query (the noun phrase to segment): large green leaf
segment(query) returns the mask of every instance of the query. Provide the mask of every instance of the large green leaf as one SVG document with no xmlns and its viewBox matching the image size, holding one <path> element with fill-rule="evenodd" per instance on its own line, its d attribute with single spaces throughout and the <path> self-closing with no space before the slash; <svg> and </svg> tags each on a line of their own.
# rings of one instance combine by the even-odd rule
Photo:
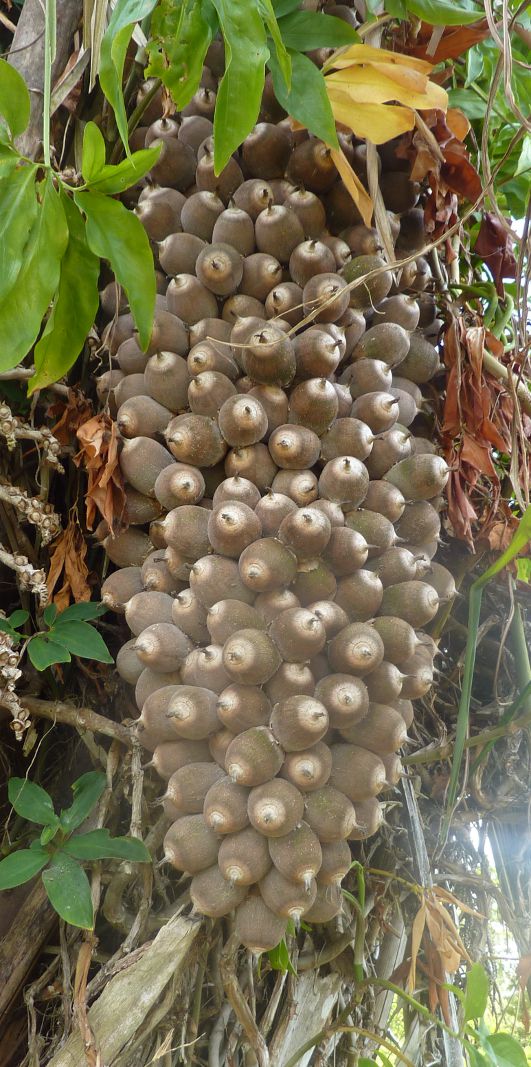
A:
<svg viewBox="0 0 531 1067">
<path fill-rule="evenodd" d="M 466 985 L 463 1010 L 465 1022 L 474 1019 L 483 1017 L 485 1013 L 488 1001 L 489 985 L 488 977 L 484 969 L 480 963 L 473 963 L 468 971 Z"/>
<path fill-rule="evenodd" d="M 8 781 L 8 798 L 15 811 L 23 818 L 41 825 L 56 825 L 58 821 L 50 795 L 41 787 L 35 783 L 23 778 L 13 777 Z"/>
<path fill-rule="evenodd" d="M 94 122 L 90 121 L 84 126 L 83 136 L 81 170 L 85 182 L 91 182 L 100 172 L 105 165 L 106 159 L 106 152 L 105 141 L 98 126 Z"/>
<path fill-rule="evenodd" d="M 155 304 L 156 287 L 152 253 L 146 232 L 139 219 L 120 202 L 91 191 L 74 193 L 77 206 L 86 214 L 86 233 L 89 246 L 94 254 L 109 261 L 118 282 L 124 288 L 138 331 L 141 348 L 147 349 L 152 329 Z"/>
<path fill-rule="evenodd" d="M 65 214 L 59 195 L 54 187 L 50 174 L 37 187 L 40 204 L 24 253 L 24 260 L 15 285 L 10 293 L 0 303 L 0 370 L 8 370 L 20 363 L 32 346 L 39 332 L 43 318 L 59 283 L 61 260 L 68 242 L 68 232 Z"/>
<path fill-rule="evenodd" d="M 70 807 L 60 812 L 60 823 L 65 832 L 71 832 L 79 826 L 91 812 L 106 787 L 106 776 L 101 772 L 91 771 L 84 774 L 72 784 L 72 791 L 75 799 Z"/>
<path fill-rule="evenodd" d="M 86 929 L 92 929 L 94 924 L 93 910 L 90 885 L 86 873 L 75 859 L 61 850 L 53 856 L 49 866 L 43 873 L 42 878 L 47 894 L 52 905 L 61 918 L 72 925 Z"/>
<path fill-rule="evenodd" d="M 0 113 L 8 123 L 13 138 L 22 133 L 28 125 L 30 114 L 30 99 L 29 92 L 23 77 L 18 71 L 4 60 L 0 60 Z"/>
<path fill-rule="evenodd" d="M 462 3 L 456 3 L 451 0 L 406 0 L 407 9 L 424 21 L 432 25 L 441 25 L 454 26 L 467 25 L 481 20 L 484 16 L 484 9 L 470 2 Z"/>
<path fill-rule="evenodd" d="M 274 44 L 277 61 L 286 89 L 289 90 L 291 85 L 292 69 L 292 61 L 282 37 L 280 29 L 271 0 L 259 0 L 263 19 Z"/>
<path fill-rule="evenodd" d="M 18 850 L 0 862 L 0 890 L 5 890 L 26 883 L 42 870 L 50 858 L 48 853 L 43 848 L 36 848 L 29 850 Z"/>
<path fill-rule="evenodd" d="M 341 19 L 328 15 L 310 11 L 295 11 L 280 19 L 279 25 L 284 42 L 287 48 L 303 52 L 325 47 L 337 48 L 359 41 L 359 37 L 353 27 Z"/>
<path fill-rule="evenodd" d="M 484 1044 L 486 1049 L 491 1056 L 496 1067 L 528 1067 L 528 1061 L 525 1053 L 520 1043 L 511 1035 L 507 1033 L 496 1033 L 485 1039 Z"/>
<path fill-rule="evenodd" d="M 27 649 L 29 658 L 33 666 L 39 671 L 43 671 L 53 665 L 61 663 L 67 663 L 71 661 L 71 656 L 67 649 L 62 645 L 44 636 L 35 636 L 30 641 Z"/>
<path fill-rule="evenodd" d="M 138 839 L 130 837 L 112 838 L 107 828 L 100 828 L 72 838 L 64 845 L 65 851 L 70 855 L 80 860 L 119 859 L 129 860 L 133 862 L 150 862 L 151 858 L 149 852 L 143 842 Z"/>
<path fill-rule="evenodd" d="M 276 57 L 271 56 L 268 64 L 272 74 L 275 93 L 280 103 L 289 114 L 303 124 L 314 134 L 332 147 L 338 147 L 338 143 L 334 118 L 326 90 L 325 81 L 321 72 L 309 58 L 297 52 L 292 52 L 292 78 L 291 91 L 287 93 L 281 77 Z"/>
<path fill-rule="evenodd" d="M 0 302 L 10 292 L 17 278 L 23 262 L 26 244 L 37 213 L 37 202 L 35 186 L 36 165 L 18 167 L 0 183 Z"/>
<path fill-rule="evenodd" d="M 20 158 L 17 152 L 8 145 L 0 143 L 0 179 L 5 178 L 15 170 L 19 164 Z"/>
<path fill-rule="evenodd" d="M 106 613 L 109 609 L 105 604 L 95 601 L 86 601 L 73 604 L 60 613 L 59 617 L 62 622 L 69 620 L 90 621 L 100 617 Z"/>
<path fill-rule="evenodd" d="M 30 394 L 61 378 L 72 366 L 79 355 L 97 312 L 99 299 L 98 284 L 100 264 L 99 259 L 89 248 L 86 240 L 84 220 L 69 198 L 64 196 L 63 203 L 69 230 L 68 246 L 62 259 L 58 291 L 46 326 L 34 352 L 35 374 L 28 383 L 28 390 Z"/>
<path fill-rule="evenodd" d="M 118 0 L 115 6 L 101 45 L 99 75 L 101 88 L 113 108 L 119 133 L 127 153 L 129 155 L 127 114 L 122 89 L 122 82 L 125 59 L 130 40 L 136 23 L 150 14 L 158 0 Z"/>
<path fill-rule="evenodd" d="M 151 40 L 148 44 L 149 65 L 146 71 L 147 76 L 159 77 L 168 89 L 178 111 L 186 106 L 199 87 L 206 52 L 216 30 L 216 20 L 211 18 L 212 8 L 197 0 L 186 2 L 182 0 L 161 0 L 154 12 L 151 24 Z"/>
<path fill-rule="evenodd" d="M 272 0 L 277 19 L 284 15 L 300 8 L 300 0 Z"/>
<path fill-rule="evenodd" d="M 141 180 L 144 175 L 150 171 L 159 158 L 162 148 L 162 143 L 146 149 L 139 150 L 116 165 L 105 165 L 90 183 L 89 188 L 93 191 L 109 194 L 120 193 Z"/>
<path fill-rule="evenodd" d="M 66 648 L 70 653 L 82 658 L 95 660 L 99 662 L 113 663 L 114 661 L 98 631 L 87 622 L 68 619 L 62 621 L 60 616 L 51 632 L 51 639 Z"/>
<path fill-rule="evenodd" d="M 260 108 L 265 76 L 265 64 L 269 56 L 265 27 L 255 2 L 251 3 L 247 0 L 212 0 L 218 16 L 225 43 L 225 72 L 218 89 L 214 122 L 214 153 L 215 171 L 219 174 L 256 122 Z"/>
</svg>

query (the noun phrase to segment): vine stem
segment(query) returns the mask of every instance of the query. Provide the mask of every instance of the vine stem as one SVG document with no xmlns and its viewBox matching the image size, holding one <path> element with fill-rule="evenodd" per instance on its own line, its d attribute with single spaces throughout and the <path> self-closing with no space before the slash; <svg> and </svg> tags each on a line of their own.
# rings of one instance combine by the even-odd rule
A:
<svg viewBox="0 0 531 1067">
<path fill-rule="evenodd" d="M 57 26 L 56 15 L 56 0 L 46 0 L 45 7 L 45 34 L 44 57 L 44 79 L 43 94 L 44 98 L 43 115 L 43 144 L 44 162 L 47 167 L 51 166 L 50 124 L 51 120 L 51 74 L 56 52 Z"/>
</svg>

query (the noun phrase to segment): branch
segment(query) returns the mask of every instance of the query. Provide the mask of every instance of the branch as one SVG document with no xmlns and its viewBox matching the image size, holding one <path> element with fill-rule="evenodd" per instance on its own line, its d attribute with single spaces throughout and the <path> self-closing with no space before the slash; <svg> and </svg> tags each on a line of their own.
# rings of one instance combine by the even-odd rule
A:
<svg viewBox="0 0 531 1067">
<path fill-rule="evenodd" d="M 224 988 L 228 1000 L 238 1020 L 244 1031 L 250 1046 L 255 1054 L 260 1067 L 269 1067 L 270 1062 L 267 1046 L 245 999 L 236 974 L 235 964 L 239 941 L 231 936 L 221 956 L 220 963 L 220 970 Z"/>
<path fill-rule="evenodd" d="M 46 576 L 44 570 L 35 568 L 29 561 L 27 557 L 21 554 L 13 554 L 0 544 L 0 563 L 15 571 L 18 576 L 21 586 L 31 591 L 34 595 L 38 596 L 41 604 L 46 604 L 48 599 L 48 591 L 46 585 Z"/>
<path fill-rule="evenodd" d="M 120 742 L 128 747 L 132 747 L 132 737 L 131 730 L 127 727 L 103 716 L 89 708 L 83 707 L 79 708 L 59 701 L 47 701 L 35 697 L 21 695 L 20 701 L 24 709 L 34 716 L 54 722 L 60 722 L 74 727 L 79 730 L 102 734 Z"/>
<path fill-rule="evenodd" d="M 44 453 L 44 459 L 50 466 L 54 466 L 60 474 L 65 472 L 59 460 L 59 456 L 61 448 L 60 444 L 48 428 L 35 429 L 24 422 L 13 414 L 7 404 L 3 403 L 0 406 L 0 436 L 5 437 L 8 449 L 13 450 L 16 445 L 16 441 L 22 439 L 35 441 Z"/>
<path fill-rule="evenodd" d="M 61 532 L 61 523 L 59 517 L 54 511 L 51 505 L 42 501 L 37 497 L 30 497 L 22 488 L 8 484 L 0 484 L 0 499 L 7 503 L 17 510 L 24 520 L 38 527 L 41 533 L 43 545 L 47 544 Z"/>
</svg>

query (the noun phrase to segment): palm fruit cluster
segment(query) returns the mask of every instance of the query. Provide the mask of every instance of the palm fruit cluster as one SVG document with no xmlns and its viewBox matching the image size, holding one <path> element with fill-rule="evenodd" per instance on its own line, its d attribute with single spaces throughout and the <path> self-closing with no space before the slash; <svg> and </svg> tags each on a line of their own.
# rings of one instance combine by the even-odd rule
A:
<svg viewBox="0 0 531 1067">
<path fill-rule="evenodd" d="M 146 115 L 152 124 L 135 132 L 135 146 L 162 141 L 162 152 L 149 180 L 136 190 L 137 210 L 153 244 L 159 289 L 152 342 L 143 353 L 122 293 L 111 281 L 100 295 L 112 368 L 99 378 L 98 389 L 117 421 L 122 443 L 120 462 L 127 493 L 129 529 L 102 542 L 116 569 L 103 585 L 103 601 L 124 615 L 132 635 L 118 655 L 118 672 L 136 690 L 138 735 L 167 786 L 163 804 L 171 822 L 164 843 L 167 861 L 191 876 L 190 896 L 196 911 L 217 918 L 234 910 L 241 943 L 258 952 L 277 945 L 289 919 L 326 922 L 341 909 L 340 883 L 351 863 L 350 843 L 372 835 L 381 824 L 381 794 L 397 783 L 414 701 L 432 685 L 435 643 L 422 631 L 454 589 L 450 573 L 434 561 L 447 468 L 428 439 L 415 433 L 424 401 L 421 389 L 439 370 L 429 264 L 420 256 L 395 276 L 386 267 L 375 231 L 363 225 L 323 143 L 291 128 L 266 90 L 261 120 L 219 177 L 214 174 L 212 128 L 216 75 L 215 50 L 199 91 L 182 114 L 160 117 L 161 100 L 155 96 Z M 421 248 L 424 235 L 418 187 L 390 143 L 380 151 L 381 186 L 398 257 Z M 366 176 L 365 146 L 342 132 L 343 149 L 362 180 Z M 353 289 L 346 284 L 378 268 L 380 272 Z"/>
</svg>

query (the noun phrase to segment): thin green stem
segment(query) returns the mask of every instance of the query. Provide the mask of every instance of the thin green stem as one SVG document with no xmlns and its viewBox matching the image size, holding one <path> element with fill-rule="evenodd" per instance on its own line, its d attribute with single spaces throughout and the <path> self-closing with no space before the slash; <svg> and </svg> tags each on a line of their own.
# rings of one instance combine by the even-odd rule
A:
<svg viewBox="0 0 531 1067">
<path fill-rule="evenodd" d="M 45 9 L 45 36 L 44 49 L 43 122 L 43 152 L 45 165 L 51 167 L 51 150 L 50 133 L 51 111 L 51 82 L 52 66 L 55 58 L 56 46 L 56 0 L 46 0 Z"/>
</svg>

